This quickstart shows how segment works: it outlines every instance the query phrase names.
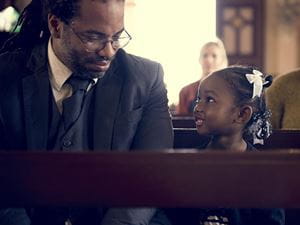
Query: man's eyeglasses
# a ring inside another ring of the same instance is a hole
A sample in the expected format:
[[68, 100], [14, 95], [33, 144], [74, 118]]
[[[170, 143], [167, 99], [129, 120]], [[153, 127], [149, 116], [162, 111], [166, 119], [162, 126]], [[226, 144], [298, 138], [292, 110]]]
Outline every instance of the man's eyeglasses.
[[84, 36], [79, 34], [75, 31], [74, 30], [72, 26], [70, 26], [71, 30], [75, 34], [85, 47], [88, 52], [91, 52], [100, 51], [105, 48], [106, 45], [109, 41], [111, 44], [113, 49], [116, 50], [120, 48], [124, 48], [130, 41], [132, 38], [128, 32], [125, 29], [121, 32], [111, 38], [104, 37], [100, 37], [95, 35], [89, 35]]

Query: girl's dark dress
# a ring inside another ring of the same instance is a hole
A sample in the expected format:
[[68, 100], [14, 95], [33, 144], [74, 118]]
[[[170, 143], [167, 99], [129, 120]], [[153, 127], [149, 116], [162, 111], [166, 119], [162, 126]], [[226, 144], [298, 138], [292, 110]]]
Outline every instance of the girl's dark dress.
[[[167, 209], [166, 211], [172, 225], [285, 225], [285, 215], [283, 209], [275, 208], [269, 209], [247, 208], [185, 208], [179, 209]], [[247, 143], [247, 147], [246, 151], [259, 151], [253, 147], [250, 143]], [[205, 149], [208, 143], [207, 143], [199, 149]]]

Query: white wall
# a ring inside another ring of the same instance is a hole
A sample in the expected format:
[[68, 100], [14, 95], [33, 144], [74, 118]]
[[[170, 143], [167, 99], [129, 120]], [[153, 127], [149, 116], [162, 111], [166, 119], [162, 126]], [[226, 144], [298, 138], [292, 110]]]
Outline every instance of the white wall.
[[215, 38], [216, 11], [215, 0], [190, 0], [186, 1], [172, 0], [133, 0], [127, 1], [126, 20], [126, 28], [133, 37], [132, 42], [125, 48], [128, 52], [160, 62], [163, 66], [165, 73], [165, 81], [168, 91], [169, 103], [177, 103], [180, 89], [184, 86], [200, 78], [201, 70], [198, 62], [199, 52], [202, 45], [211, 39]]

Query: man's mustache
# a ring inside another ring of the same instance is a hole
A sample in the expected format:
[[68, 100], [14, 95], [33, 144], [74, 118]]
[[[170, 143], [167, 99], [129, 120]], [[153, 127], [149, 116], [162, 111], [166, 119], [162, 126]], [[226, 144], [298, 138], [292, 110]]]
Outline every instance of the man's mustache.
[[105, 62], [109, 62], [113, 60], [114, 59], [114, 55], [113, 57], [111, 57], [98, 56], [88, 59], [87, 60], [88, 63], [97, 63], [105, 61]]

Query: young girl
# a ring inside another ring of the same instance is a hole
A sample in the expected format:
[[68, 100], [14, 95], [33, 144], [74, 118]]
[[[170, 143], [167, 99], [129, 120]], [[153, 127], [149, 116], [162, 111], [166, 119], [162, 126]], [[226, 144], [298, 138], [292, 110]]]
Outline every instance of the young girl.
[[[233, 66], [222, 70], [216, 71], [201, 81], [199, 89], [198, 98], [194, 111], [195, 120], [198, 133], [202, 135], [210, 135], [210, 141], [201, 147], [211, 150], [238, 151], [240, 152], [256, 150], [251, 143], [256, 143], [261, 142], [270, 135], [270, 123], [269, 121], [270, 113], [266, 106], [264, 96], [265, 89], [271, 85], [273, 77], [264, 75], [261, 72], [250, 67]], [[218, 208], [216, 209], [200, 209], [193, 213], [195, 221], [199, 224], [205, 225], [208, 224], [237, 224], [241, 225], [250, 224], [262, 224], [266, 225], [271, 224], [284, 224], [284, 211], [280, 209], [230, 209]]]
[[232, 66], [228, 68], [214, 72], [200, 83], [198, 97], [194, 112], [195, 121], [198, 133], [202, 135], [209, 135], [211, 138], [204, 148], [213, 149], [238, 151], [255, 150], [250, 142], [255, 143], [262, 143], [263, 139], [267, 138], [270, 134], [270, 130], [271, 126], [269, 121], [270, 113], [266, 106], [264, 95], [264, 90], [272, 84], [272, 77], [263, 75], [261, 72], [250, 67]]

